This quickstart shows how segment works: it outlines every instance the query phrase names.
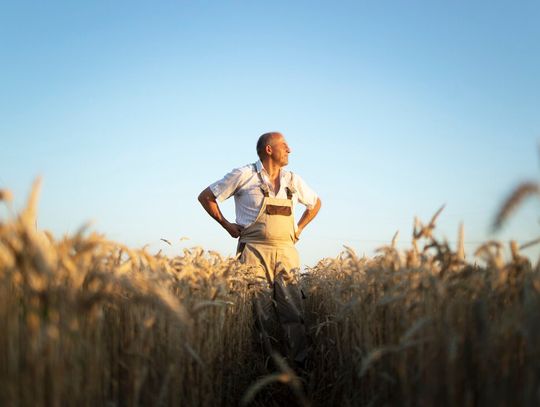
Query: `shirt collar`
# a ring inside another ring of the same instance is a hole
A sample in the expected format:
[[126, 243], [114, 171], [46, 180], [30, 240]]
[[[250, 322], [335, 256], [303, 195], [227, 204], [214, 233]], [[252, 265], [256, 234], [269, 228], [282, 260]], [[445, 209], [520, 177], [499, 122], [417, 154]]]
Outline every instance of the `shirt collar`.
[[[260, 173], [264, 171], [265, 174], [268, 175], [263, 165], [261, 160], [259, 159], [260, 160], [256, 161], [255, 165], [257, 173]], [[280, 177], [283, 177], [285, 174], [285, 172], [282, 167], [280, 170]]]

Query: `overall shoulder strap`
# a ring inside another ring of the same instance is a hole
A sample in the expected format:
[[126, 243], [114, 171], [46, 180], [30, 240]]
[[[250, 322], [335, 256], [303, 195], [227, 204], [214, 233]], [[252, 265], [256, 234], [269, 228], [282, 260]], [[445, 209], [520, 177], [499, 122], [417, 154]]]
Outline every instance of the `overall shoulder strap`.
[[287, 195], [287, 199], [291, 200], [293, 195], [296, 191], [296, 190], [294, 186], [294, 173], [292, 172], [290, 172], [291, 175], [288, 188], [287, 186], [286, 189]]
[[260, 171], [259, 173], [257, 170], [256, 164], [253, 164], [253, 168], [254, 170], [257, 174], [260, 182], [260, 186], [261, 190], [262, 191], [264, 196], [267, 198], [269, 197], [269, 192], [268, 187], [264, 181], [264, 180]]

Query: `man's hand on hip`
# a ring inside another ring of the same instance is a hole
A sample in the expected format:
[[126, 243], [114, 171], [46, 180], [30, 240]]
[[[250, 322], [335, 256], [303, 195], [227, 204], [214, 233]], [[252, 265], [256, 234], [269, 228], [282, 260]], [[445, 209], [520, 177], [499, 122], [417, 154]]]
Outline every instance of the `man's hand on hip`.
[[232, 223], [227, 221], [223, 226], [227, 231], [230, 235], [230, 236], [234, 238], [238, 238], [244, 228], [244, 227], [235, 223]]

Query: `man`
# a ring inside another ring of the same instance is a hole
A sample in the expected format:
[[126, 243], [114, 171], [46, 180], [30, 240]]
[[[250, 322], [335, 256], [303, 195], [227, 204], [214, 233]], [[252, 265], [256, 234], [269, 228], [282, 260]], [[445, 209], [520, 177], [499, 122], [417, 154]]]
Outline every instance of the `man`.
[[[303, 364], [307, 356], [307, 343], [299, 288], [295, 284], [295, 273], [300, 267], [300, 260], [295, 245], [304, 229], [318, 213], [322, 202], [312, 189], [297, 175], [282, 169], [288, 162], [288, 156], [291, 151], [283, 135], [277, 132], [264, 133], [257, 142], [257, 153], [260, 159], [256, 163], [235, 169], [201, 192], [198, 198], [205, 210], [234, 238], [239, 238], [238, 251], [240, 262], [253, 266], [257, 274], [265, 283], [268, 289], [259, 291], [255, 297], [255, 313], [258, 328], [267, 351], [271, 353], [272, 349], [269, 333], [277, 323], [284, 338], [286, 350], [289, 358], [299, 364]], [[231, 196], [235, 198], [236, 219], [235, 223], [229, 222], [220, 211], [217, 201], [223, 201]], [[293, 222], [294, 208], [297, 203], [303, 204], [306, 208], [298, 223]]]

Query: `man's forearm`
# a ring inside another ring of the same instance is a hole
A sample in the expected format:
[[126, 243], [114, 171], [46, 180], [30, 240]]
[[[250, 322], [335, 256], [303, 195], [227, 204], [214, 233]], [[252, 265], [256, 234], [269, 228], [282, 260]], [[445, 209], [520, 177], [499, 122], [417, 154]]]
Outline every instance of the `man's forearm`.
[[224, 226], [228, 222], [223, 215], [212, 192], [208, 187], [203, 191], [202, 191], [198, 198], [199, 201], [208, 214], [217, 221], [220, 225]]
[[320, 199], [318, 199], [315, 206], [311, 209], [306, 209], [302, 215], [297, 225], [299, 230], [303, 230], [315, 217], [318, 213], [320, 209], [321, 205], [321, 203]]
[[223, 215], [217, 203], [216, 198], [209, 187], [202, 191], [199, 195], [198, 199], [201, 204], [208, 214], [213, 218], [229, 233], [231, 237], [238, 238], [241, 234], [243, 227], [235, 223], [230, 223]]

